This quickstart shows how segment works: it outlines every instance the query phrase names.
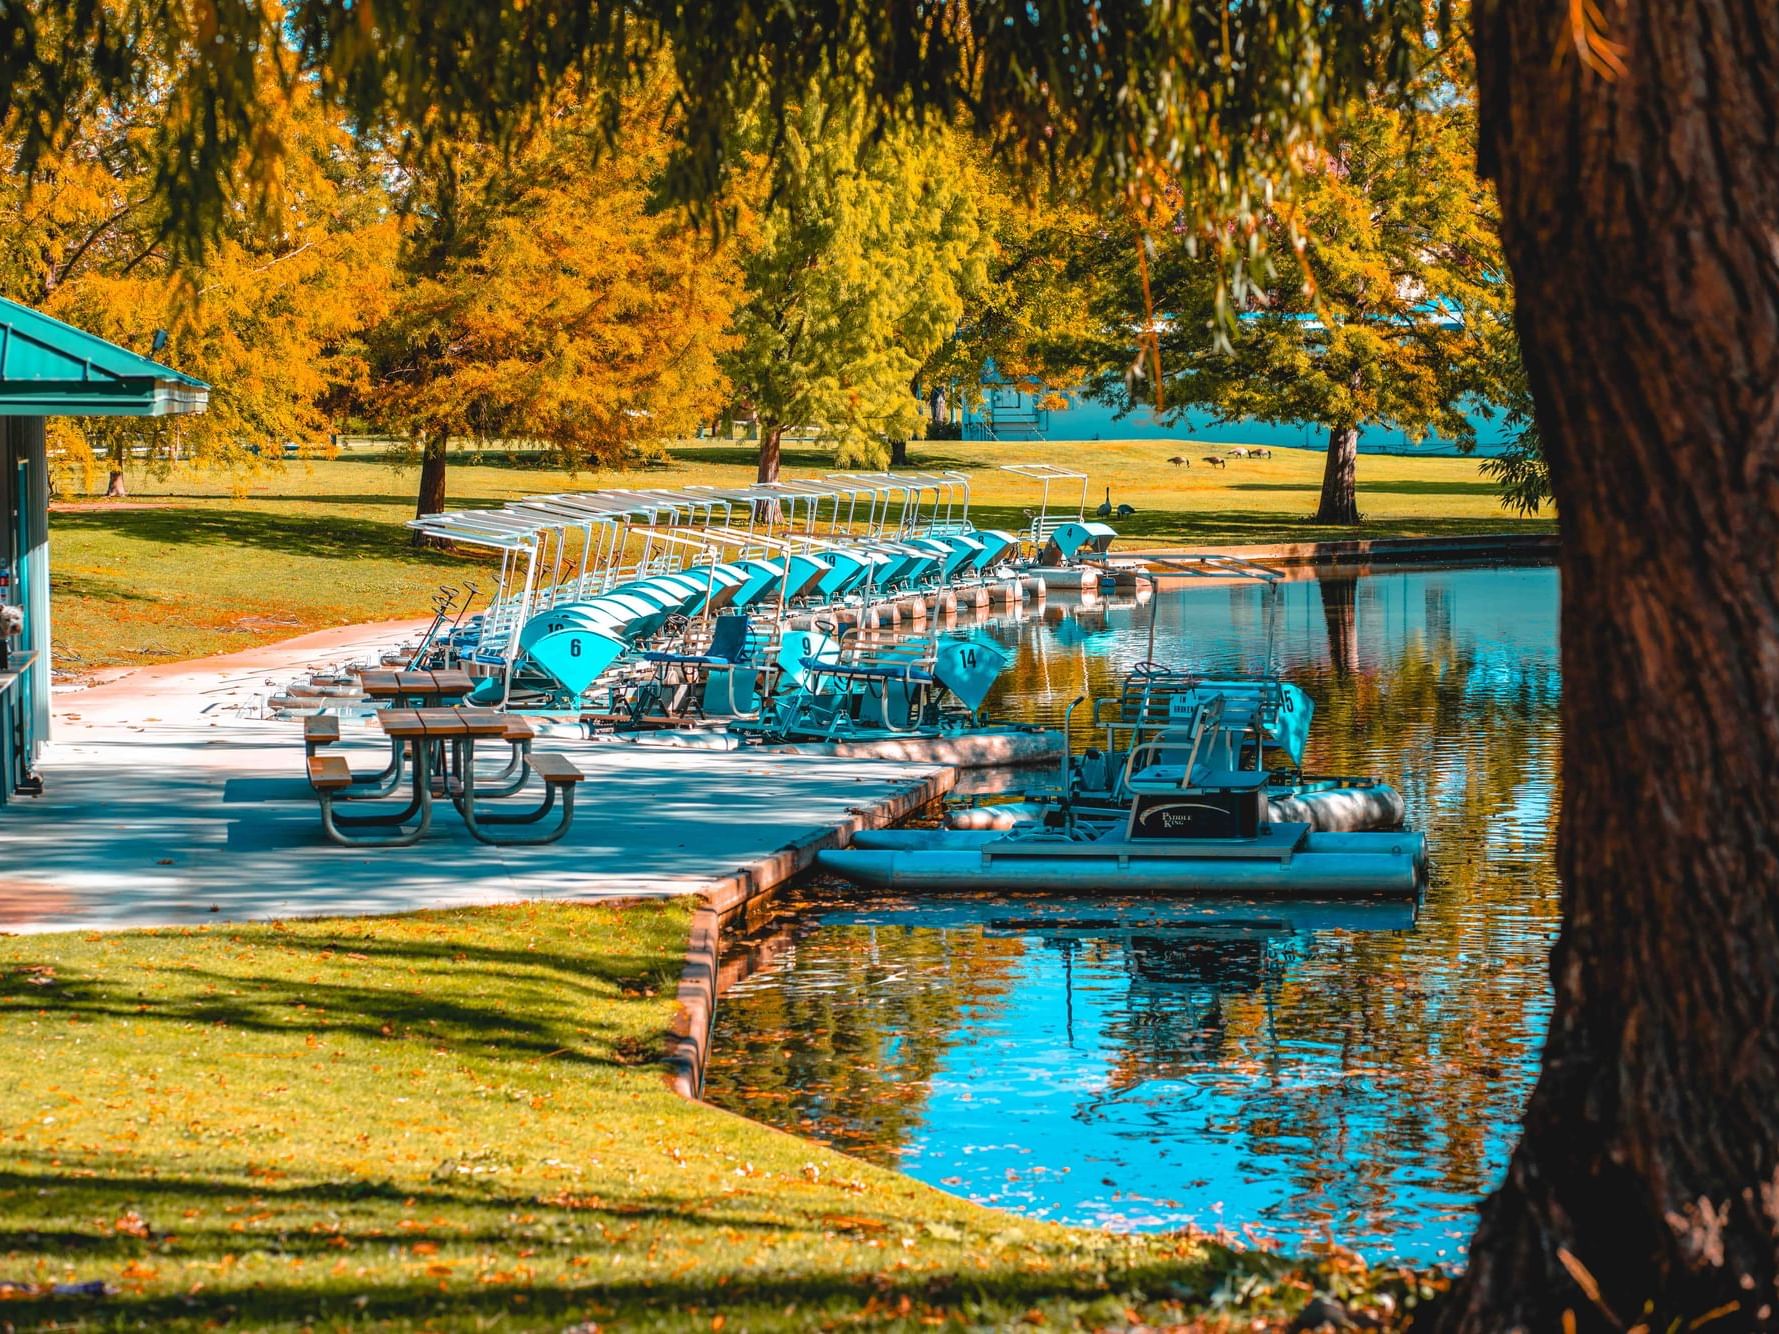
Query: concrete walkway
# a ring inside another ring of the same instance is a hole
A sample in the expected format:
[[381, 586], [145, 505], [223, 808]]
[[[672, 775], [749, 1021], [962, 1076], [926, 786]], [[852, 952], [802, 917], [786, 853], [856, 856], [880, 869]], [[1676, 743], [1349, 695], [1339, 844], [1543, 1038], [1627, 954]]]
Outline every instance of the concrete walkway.
[[[249, 719], [227, 711], [306, 669], [347, 661], [403, 638], [401, 625], [324, 634], [231, 656], [144, 670], [55, 698], [55, 738], [43, 757], [44, 797], [17, 799], [0, 813], [0, 930], [15, 932], [170, 925], [341, 913], [364, 914], [532, 900], [693, 893], [930, 781], [935, 770], [906, 764], [753, 753], [658, 751], [563, 736], [540, 737], [539, 746], [571, 755], [587, 773], [570, 835], [548, 848], [495, 849], [472, 841], [447, 802], [436, 807], [433, 832], [413, 849], [352, 850], [326, 843], [303, 773], [299, 723]], [[380, 732], [348, 722], [346, 746], [357, 768], [380, 768], [385, 746]]]

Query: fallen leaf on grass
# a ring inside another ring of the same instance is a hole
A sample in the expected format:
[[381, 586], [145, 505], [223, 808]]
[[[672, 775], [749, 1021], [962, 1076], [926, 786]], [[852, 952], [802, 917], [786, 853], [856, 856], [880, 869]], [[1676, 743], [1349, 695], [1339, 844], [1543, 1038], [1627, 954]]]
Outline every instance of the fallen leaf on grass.
[[877, 1231], [885, 1229], [887, 1225], [884, 1221], [875, 1218], [847, 1215], [829, 1215], [822, 1218], [823, 1226], [842, 1231]]

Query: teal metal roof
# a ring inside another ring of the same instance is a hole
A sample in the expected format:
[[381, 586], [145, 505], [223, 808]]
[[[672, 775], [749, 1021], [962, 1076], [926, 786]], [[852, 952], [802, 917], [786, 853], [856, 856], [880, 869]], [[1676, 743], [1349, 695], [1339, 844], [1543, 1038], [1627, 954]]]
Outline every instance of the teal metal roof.
[[0, 298], [0, 415], [45, 416], [80, 415], [123, 415], [154, 416], [204, 411], [210, 390], [205, 383], [25, 306]]

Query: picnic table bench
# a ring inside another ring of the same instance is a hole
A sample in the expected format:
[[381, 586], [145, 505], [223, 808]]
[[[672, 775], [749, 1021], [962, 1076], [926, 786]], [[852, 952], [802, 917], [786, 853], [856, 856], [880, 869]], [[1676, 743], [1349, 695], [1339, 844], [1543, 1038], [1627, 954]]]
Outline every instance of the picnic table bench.
[[[456, 707], [409, 708], [391, 707], [372, 715], [391, 743], [391, 767], [374, 776], [355, 775], [342, 755], [321, 753], [340, 739], [338, 720], [305, 720], [304, 740], [309, 781], [320, 803], [323, 827], [329, 838], [348, 847], [407, 846], [419, 841], [430, 828], [435, 787], [452, 802], [473, 837], [490, 844], [543, 844], [562, 838], [572, 821], [574, 789], [586, 776], [567, 756], [532, 752], [535, 730], [528, 721], [492, 710]], [[493, 775], [477, 775], [474, 749], [478, 741], [499, 740], [511, 747], [507, 765]], [[337, 809], [338, 804], [388, 796], [400, 786], [405, 772], [412, 794], [403, 808], [359, 812]], [[545, 786], [543, 802], [514, 812], [486, 804], [518, 793], [534, 776]], [[528, 828], [544, 821], [560, 802], [560, 816], [540, 833]]]

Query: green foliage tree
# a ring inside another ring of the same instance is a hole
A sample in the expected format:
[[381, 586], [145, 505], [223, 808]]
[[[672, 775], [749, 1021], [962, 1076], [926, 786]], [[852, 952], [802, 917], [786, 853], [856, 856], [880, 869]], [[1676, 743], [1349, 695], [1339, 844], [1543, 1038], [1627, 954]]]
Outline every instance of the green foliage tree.
[[[1212, 318], [1227, 272], [1215, 248], [1188, 229], [1159, 231], [1152, 262], [1153, 308], [1171, 317], [1158, 321], [1167, 412], [1206, 407], [1225, 420], [1315, 423], [1327, 432], [1327, 459], [1316, 522], [1357, 524], [1357, 444], [1363, 426], [1389, 427], [1417, 440], [1436, 433], [1466, 449], [1475, 445], [1471, 410], [1505, 399], [1516, 367], [1509, 296], [1491, 194], [1473, 170], [1474, 109], [1451, 88], [1439, 88], [1437, 106], [1418, 115], [1377, 100], [1351, 113], [1292, 191], [1263, 216], [1269, 262], [1255, 269], [1232, 330]], [[1127, 330], [1143, 327], [1145, 312], [1128, 283], [1108, 322], [1109, 382], [1127, 402], [1152, 393], [1152, 372], [1119, 380], [1130, 359]]]
[[462, 141], [411, 173], [399, 303], [372, 338], [375, 390], [365, 399], [368, 417], [415, 444], [421, 460], [417, 514], [444, 509], [448, 444], [453, 437], [538, 443], [568, 466], [628, 461], [710, 418], [727, 390], [717, 359], [734, 343], [725, 331], [735, 293], [734, 267], [673, 210], [659, 206], [657, 187], [666, 149], [659, 92], [626, 106], [615, 152], [596, 152], [597, 116], [579, 99], [561, 99], [522, 147], [510, 156], [491, 146]]
[[1530, 388], [1515, 340], [1512, 351], [1510, 375], [1506, 379], [1506, 395], [1502, 402], [1507, 414], [1507, 424], [1516, 430], [1498, 454], [1481, 460], [1482, 471], [1495, 479], [1500, 489], [1503, 506], [1527, 515], [1536, 513], [1554, 500], [1549, 467], [1545, 455]]
[[837, 440], [840, 465], [882, 466], [889, 458], [891, 440], [908, 438], [920, 413], [913, 386], [923, 365], [955, 329], [970, 292], [982, 285], [985, 275], [977, 208], [955, 171], [957, 147], [944, 131], [899, 129], [873, 139], [856, 108], [809, 99], [785, 126], [767, 201], [738, 222], [745, 300], [734, 317], [737, 346], [722, 359], [741, 410], [756, 419], [760, 436], [759, 480], [777, 480], [785, 429], [813, 425]]
[[1033, 191], [993, 159], [980, 136], [960, 136], [956, 165], [957, 180], [976, 200], [986, 278], [966, 292], [963, 314], [953, 333], [931, 352], [915, 380], [935, 426], [946, 421], [953, 405], [977, 406], [990, 376], [1040, 398], [1080, 384], [1090, 372], [1081, 351], [1092, 330], [1098, 290], [1121, 275], [1117, 257], [1104, 253], [1104, 211], [1092, 203], [1078, 172]]

